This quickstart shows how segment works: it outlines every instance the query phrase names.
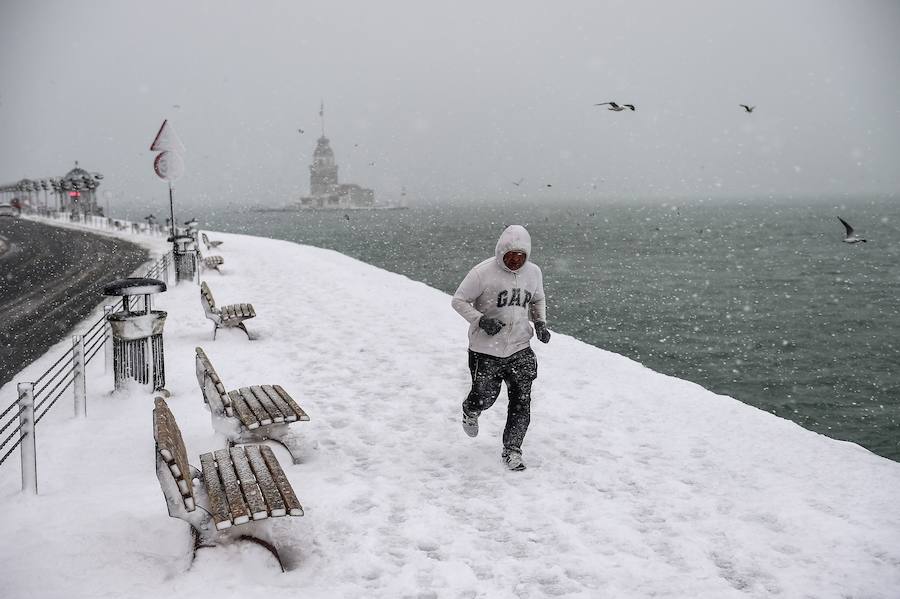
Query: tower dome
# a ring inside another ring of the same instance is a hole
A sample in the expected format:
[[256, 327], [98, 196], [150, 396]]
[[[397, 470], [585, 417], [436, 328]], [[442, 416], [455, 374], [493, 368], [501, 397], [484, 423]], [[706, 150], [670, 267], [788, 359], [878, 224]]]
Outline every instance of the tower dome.
[[91, 174], [87, 171], [77, 166], [69, 171], [63, 178], [68, 180], [75, 179], [80, 179], [85, 177], [89, 178], [93, 178]]

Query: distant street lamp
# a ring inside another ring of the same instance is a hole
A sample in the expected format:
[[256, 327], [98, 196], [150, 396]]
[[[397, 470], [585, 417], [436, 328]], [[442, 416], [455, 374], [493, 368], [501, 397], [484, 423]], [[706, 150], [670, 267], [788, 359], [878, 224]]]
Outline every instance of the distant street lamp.
[[48, 193], [49, 183], [47, 179], [42, 179], [40, 182], [40, 186], [43, 191], [43, 205], [42, 207], [45, 213], [48, 208]]
[[107, 189], [108, 190], [104, 190], [103, 195], [105, 201], [106, 207], [106, 214], [105, 214], [107, 218], [111, 218], [110, 205], [110, 200], [113, 195], [111, 191]]
[[56, 200], [54, 208], [57, 210], [61, 210], [62, 204], [62, 193], [61, 178], [55, 177], [50, 179], [50, 184], [56, 197]]

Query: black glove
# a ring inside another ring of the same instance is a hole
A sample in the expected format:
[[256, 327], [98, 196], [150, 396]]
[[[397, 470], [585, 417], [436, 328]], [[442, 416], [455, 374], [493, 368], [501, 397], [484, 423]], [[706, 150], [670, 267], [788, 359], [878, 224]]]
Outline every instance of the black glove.
[[505, 324], [497, 319], [482, 316], [478, 323], [479, 327], [483, 329], [488, 335], [492, 336], [498, 333]]
[[535, 332], [538, 339], [543, 343], [548, 343], [551, 337], [551, 333], [547, 328], [546, 323], [542, 321], [536, 321], [534, 324]]

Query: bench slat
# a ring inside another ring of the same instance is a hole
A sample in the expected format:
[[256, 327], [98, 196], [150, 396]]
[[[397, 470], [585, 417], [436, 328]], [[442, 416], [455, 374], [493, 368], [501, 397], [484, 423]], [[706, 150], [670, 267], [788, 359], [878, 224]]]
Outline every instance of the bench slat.
[[263, 390], [260, 386], [251, 386], [250, 389], [253, 394], [265, 410], [269, 415], [273, 422], [277, 423], [281, 423], [285, 421], [285, 416], [279, 408]]
[[253, 429], [258, 428], [260, 424], [257, 418], [247, 405], [238, 390], [228, 392], [228, 396], [231, 401], [231, 405], [241, 421], [248, 429]]
[[244, 499], [236, 473], [230, 457], [230, 453], [228, 449], [221, 449], [214, 452], [216, 463], [217, 461], [218, 471], [223, 483], [231, 515], [231, 518], [235, 525], [242, 524], [249, 521], [250, 515], [248, 507]]
[[271, 516], [274, 517], [284, 516], [287, 512], [283, 498], [278, 489], [270, 472], [266, 462], [262, 456], [259, 445], [249, 445], [245, 447], [247, 456], [256, 477]]
[[261, 389], [279, 409], [284, 416], [285, 422], [294, 422], [299, 418], [290, 406], [274, 389], [272, 385], [262, 385]]
[[259, 447], [263, 458], [268, 466], [277, 487], [283, 499], [289, 515], [296, 516], [303, 516], [303, 510], [301, 505], [294, 492], [289, 480], [288, 480], [270, 447], [264, 445]]
[[194, 349], [196, 353], [195, 358], [195, 371], [198, 382], [201, 388], [204, 386], [204, 381], [212, 367], [205, 353], [201, 348], [198, 347]]
[[273, 423], [272, 419], [263, 407], [260, 402], [253, 393], [249, 387], [244, 387], [239, 389], [240, 394], [261, 425], [268, 425]]
[[210, 308], [214, 311], [215, 307], [215, 302], [208, 286], [205, 281], [201, 283], [201, 295]]
[[200, 456], [203, 478], [209, 500], [209, 510], [212, 516], [217, 530], [222, 530], [231, 527], [233, 523], [231, 519], [224, 490], [221, 483], [217, 470], [213, 453], [205, 453]]
[[309, 417], [305, 412], [280, 385], [273, 385], [275, 390], [297, 415], [300, 421], [309, 421]]
[[[201, 372], [212, 381], [216, 388], [217, 392], [221, 395], [225, 395], [226, 391], [222, 382], [219, 376], [212, 365], [211, 362], [203, 349], [198, 346], [195, 350], [197, 358], [197, 370], [198, 380], [200, 382]], [[203, 385], [202, 380], [199, 384]]]
[[182, 496], [187, 511], [193, 511], [196, 503], [191, 482], [190, 467], [187, 459], [186, 450], [179, 427], [165, 401], [161, 398], [156, 398], [154, 402], [153, 419], [154, 439], [163, 460], [167, 463]]
[[241, 489], [248, 505], [250, 510], [251, 516], [254, 520], [263, 519], [268, 517], [268, 511], [257, 482], [257, 480], [253, 472], [243, 446], [235, 446], [230, 449], [231, 458], [237, 472]]

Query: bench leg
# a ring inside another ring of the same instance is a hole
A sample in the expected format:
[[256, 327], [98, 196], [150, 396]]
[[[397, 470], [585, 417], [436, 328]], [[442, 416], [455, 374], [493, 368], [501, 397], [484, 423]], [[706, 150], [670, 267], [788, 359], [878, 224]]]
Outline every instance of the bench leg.
[[292, 464], [297, 464], [302, 463], [301, 454], [302, 456], [301, 444], [299, 438], [292, 434], [287, 434], [283, 435], [270, 437], [270, 440], [274, 441], [285, 447], [292, 459]]
[[254, 521], [251, 525], [241, 525], [240, 528], [251, 527], [251, 531], [239, 532], [235, 526], [225, 531], [217, 531], [206, 534], [202, 531], [192, 527], [194, 546], [193, 553], [195, 558], [198, 550], [202, 548], [211, 548], [223, 543], [246, 541], [256, 543], [270, 552], [277, 561], [283, 573], [296, 567], [296, 561], [289, 550], [283, 555], [272, 539], [271, 520]]
[[214, 326], [213, 341], [214, 339], [215, 341], [218, 328], [218, 324], [214, 323]]
[[244, 331], [248, 338], [248, 340], [252, 340], [251, 336], [250, 336], [249, 332], [243, 322], [236, 324], [237, 327]]
[[246, 535], [242, 535], [237, 538], [237, 540], [244, 540], [256, 543], [270, 551], [278, 562], [282, 572], [286, 571], [285, 565], [277, 549], [273, 544], [266, 540], [258, 538], [254, 536]]

